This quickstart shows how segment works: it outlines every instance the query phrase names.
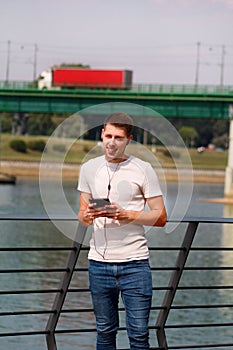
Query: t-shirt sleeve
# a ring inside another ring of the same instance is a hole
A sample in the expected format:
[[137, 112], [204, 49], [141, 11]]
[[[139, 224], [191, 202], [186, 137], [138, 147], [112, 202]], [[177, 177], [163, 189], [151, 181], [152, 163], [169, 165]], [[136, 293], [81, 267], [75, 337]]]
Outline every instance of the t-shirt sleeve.
[[149, 198], [163, 195], [161, 189], [158, 178], [156, 173], [150, 164], [149, 163], [145, 170], [145, 174], [144, 187], [143, 189], [145, 198]]
[[86, 167], [85, 164], [81, 166], [79, 177], [77, 190], [81, 192], [91, 193], [91, 191], [87, 181]]

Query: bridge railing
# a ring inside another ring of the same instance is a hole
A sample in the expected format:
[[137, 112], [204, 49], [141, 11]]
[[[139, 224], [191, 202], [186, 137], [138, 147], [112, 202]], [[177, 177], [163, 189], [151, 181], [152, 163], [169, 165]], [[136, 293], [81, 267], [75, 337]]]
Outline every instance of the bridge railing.
[[37, 84], [35, 82], [25, 81], [0, 81], [0, 89], [33, 89], [37, 88]]
[[[181, 282], [185, 275], [195, 272], [200, 275], [204, 272], [212, 273], [227, 272], [232, 277], [233, 265], [197, 265], [201, 254], [205, 254], [205, 262], [210, 261], [210, 253], [226, 252], [232, 255], [233, 247], [221, 245], [211, 246], [197, 246], [193, 244], [198, 228], [203, 225], [228, 224], [233, 224], [233, 219], [188, 218], [183, 220], [181, 225], [186, 225], [181, 243], [171, 247], [150, 246], [151, 260], [153, 260], [153, 255], [163, 254], [165, 258], [169, 254], [175, 254], [175, 263], [171, 266], [164, 264], [151, 266], [152, 274], [169, 273], [168, 285], [159, 285], [156, 277], [157, 284], [152, 288], [157, 294], [161, 292], [165, 295], [161, 298], [161, 303], [157, 305], [152, 305], [152, 313], [157, 313], [154, 318], [155, 322], [150, 325], [150, 331], [157, 334], [157, 342], [154, 338], [153, 343], [158, 342], [151, 349], [163, 350], [174, 349], [198, 349], [209, 348], [229, 349], [233, 347], [233, 341], [229, 341], [232, 337], [226, 336], [226, 341], [219, 341], [217, 336], [207, 342], [202, 342], [200, 336], [191, 335], [191, 329], [203, 329], [203, 336], [211, 327], [216, 330], [214, 334], [218, 333], [218, 328], [224, 328], [226, 335], [232, 334], [233, 326], [232, 318], [233, 302], [226, 297], [226, 302], [222, 303], [218, 300], [204, 302], [199, 298], [190, 304], [186, 302], [187, 294], [181, 295], [182, 304], [177, 304], [175, 300], [177, 293], [197, 291], [201, 293], [213, 290], [219, 292], [232, 291], [233, 285], [227, 281], [220, 285], [210, 284], [206, 285], [200, 283], [196, 285], [192, 283], [185, 285]], [[92, 308], [81, 305], [77, 307], [64, 307], [64, 303], [69, 294], [76, 294], [77, 305], [81, 292], [89, 296], [89, 289], [82, 285], [72, 289], [71, 284], [75, 274], [87, 273], [87, 267], [77, 267], [77, 260], [85, 258], [80, 254], [87, 249], [81, 243], [86, 233], [86, 229], [79, 225], [77, 231], [76, 239], [70, 247], [66, 246], [10, 247], [5, 245], [0, 247], [0, 254], [17, 254], [21, 252], [37, 254], [41, 252], [57, 252], [57, 263], [60, 252], [68, 252], [67, 263], [62, 267], [51, 266], [49, 257], [45, 268], [32, 267], [22, 268], [18, 266], [13, 269], [0, 269], [0, 275], [7, 275], [11, 280], [20, 275], [20, 281], [22, 275], [33, 273], [51, 274], [51, 280], [56, 272], [62, 275], [58, 284], [56, 281], [56, 288], [33, 289], [33, 285], [30, 289], [1, 290], [0, 295], [11, 297], [15, 295], [28, 298], [34, 294], [43, 294], [53, 296], [53, 303], [48, 302], [43, 309], [36, 304], [34, 309], [0, 311], [0, 323], [2, 327], [4, 318], [9, 318], [28, 316], [34, 317], [39, 314], [43, 319], [45, 326], [39, 330], [29, 329], [33, 319], [28, 319], [28, 328], [20, 331], [9, 331], [0, 333], [0, 339], [12, 337], [16, 339], [20, 337], [45, 336], [47, 341], [47, 350], [57, 350], [56, 338], [62, 334], [91, 334], [95, 332], [93, 313]], [[59, 324], [61, 316], [73, 313], [77, 314], [77, 319], [85, 320], [87, 318], [93, 319], [92, 327], [77, 327], [70, 329], [64, 326], [64, 320]], [[201, 314], [204, 310], [213, 311], [224, 310], [222, 313], [223, 317], [215, 319], [209, 315], [205, 322], [197, 322], [191, 316], [187, 325], [185, 318], [181, 311], [188, 312], [188, 311]], [[0, 221], [4, 222], [10, 220], [21, 221], [49, 221], [49, 218], [33, 216], [26, 217], [6, 216], [1, 215]], [[190, 333], [190, 340], [189, 344], [183, 344], [182, 339], [187, 332]], [[196, 254], [194, 258], [194, 265], [186, 264], [191, 254]], [[180, 339], [175, 336], [178, 331], [182, 333]], [[125, 332], [125, 327], [121, 326], [119, 332]], [[177, 311], [179, 316], [170, 315]], [[61, 217], [59, 220], [70, 220]], [[80, 346], [77, 339], [77, 346]], [[120, 312], [124, 309], [120, 307]], [[83, 317], [84, 313], [88, 316]]]
[[209, 85], [200, 85], [176, 84], [133, 84], [132, 89], [132, 91], [155, 93], [166, 94], [164, 93], [171, 94], [199, 94], [203, 95], [210, 94], [233, 94], [233, 86], [229, 86]]
[[[233, 86], [227, 85], [222, 86], [218, 85], [203, 85], [179, 84], [143, 84], [139, 83], [137, 84], [133, 84], [123, 91], [127, 92], [137, 93], [147, 93], [170, 94], [199, 94], [203, 95], [214, 94], [233, 95]], [[28, 90], [33, 89], [37, 89], [37, 83], [28, 81], [0, 81], [0, 89], [13, 89], [15, 90], [20, 89], [24, 89]], [[112, 91], [116, 93], [117, 91], [121, 92], [122, 90], [117, 88], [110, 90], [106, 85], [106, 89], [102, 89], [97, 86], [96, 90]], [[87, 85], [86, 88], [82, 87], [82, 88], [75, 90], [78, 91], [88, 90], [92, 91], [95, 90], [92, 85], [91, 87]]]

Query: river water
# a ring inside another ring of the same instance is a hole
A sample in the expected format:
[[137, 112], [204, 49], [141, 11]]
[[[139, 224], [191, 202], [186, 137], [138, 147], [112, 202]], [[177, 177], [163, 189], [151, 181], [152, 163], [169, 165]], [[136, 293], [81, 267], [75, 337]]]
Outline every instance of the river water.
[[[71, 246], [72, 242], [50, 222], [0, 221], [0, 247], [57, 246]], [[16, 186], [6, 185], [0, 185], [0, 214], [29, 214], [42, 215], [46, 213], [40, 196], [38, 180], [19, 179]], [[27, 252], [1, 252], [0, 269], [64, 267], [68, 253], [64, 251], [47, 251]], [[190, 204], [187, 210], [186, 216], [217, 217], [232, 217], [233, 212], [232, 207], [220, 204], [212, 204], [198, 201], [202, 198], [221, 198], [223, 194], [223, 184], [205, 184], [197, 183], [194, 187]], [[167, 330], [169, 345], [218, 342], [223, 343], [232, 342], [232, 334], [229, 328], [221, 327], [217, 328], [209, 328], [179, 329]], [[12, 290], [57, 288], [62, 273], [39, 273], [0, 274], [1, 291]], [[55, 294], [41, 293], [1, 295], [0, 302], [1, 312], [50, 309]], [[232, 309], [226, 307], [214, 309], [173, 310], [169, 317], [168, 324], [177, 323], [193, 324], [198, 322], [203, 323], [232, 322]], [[229, 289], [217, 290], [184, 290], [178, 291], [175, 300], [175, 305], [188, 304], [233, 304], [233, 291]], [[197, 246], [220, 247], [233, 246], [233, 226], [216, 224], [204, 224], [199, 228], [193, 244]], [[0, 316], [0, 333], [44, 330], [49, 315], [40, 315], [10, 316]], [[232, 270], [226, 271], [211, 271], [206, 270], [185, 272], [180, 285], [229, 285], [233, 284]], [[198, 251], [190, 254], [187, 264], [198, 266], [233, 266], [232, 252], [222, 251], [214, 251], [204, 252]], [[0, 338], [0, 350], [42, 350], [47, 348], [44, 335]], [[180, 245], [187, 225], [181, 224], [168, 234], [162, 229], [154, 228], [146, 233], [151, 246], [166, 247], [176, 247]], [[95, 332], [90, 333], [57, 335], [57, 345], [60, 350], [86, 349], [90, 350], [95, 349]], [[94, 328], [95, 324], [93, 314], [75, 313], [64, 313], [59, 320], [58, 329]], [[92, 307], [89, 293], [85, 292], [78, 294], [70, 291], [67, 296], [64, 308]], [[151, 266], [173, 266], [178, 251], [159, 251], [151, 253]], [[68, 202], [74, 212], [78, 212], [78, 195], [75, 181], [66, 181], [64, 185], [64, 191]], [[168, 183], [166, 204], [169, 215], [173, 208], [177, 193], [177, 187], [175, 183]], [[80, 272], [75, 274], [71, 284], [71, 288], [88, 288], [87, 272]], [[154, 271], [153, 276], [154, 286], [166, 286], [169, 278], [169, 273], [165, 271]], [[56, 211], [61, 214], [63, 209], [56, 194], [56, 186], [50, 181], [48, 197], [50, 197]], [[159, 305], [163, 299], [164, 291], [155, 291], [153, 298], [153, 306]], [[118, 341], [119, 347], [127, 347], [127, 337], [121, 331]], [[86, 252], [82, 252], [78, 263], [79, 267], [87, 266]], [[150, 324], [154, 325], [158, 311], [152, 311], [151, 315]], [[157, 346], [154, 331], [151, 331], [151, 346]], [[124, 313], [121, 313], [121, 325], [124, 326]]]

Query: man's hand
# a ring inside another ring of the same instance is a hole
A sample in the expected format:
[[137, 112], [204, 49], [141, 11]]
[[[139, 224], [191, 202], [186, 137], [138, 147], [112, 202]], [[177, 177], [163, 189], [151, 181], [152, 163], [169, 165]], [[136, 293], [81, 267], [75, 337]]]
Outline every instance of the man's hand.
[[164, 226], [166, 223], [166, 211], [164, 205], [162, 196], [155, 197], [147, 199], [147, 203], [150, 209], [151, 210], [146, 211], [142, 211], [128, 210], [121, 208], [117, 203], [113, 203], [109, 205], [105, 205], [104, 207], [96, 208], [94, 207], [95, 203], [89, 203], [89, 198], [92, 197], [88, 194], [81, 193], [80, 198], [80, 210], [78, 215], [78, 219], [82, 222], [83, 225], [87, 226], [92, 224], [94, 219], [101, 217], [106, 217], [115, 220], [123, 221], [132, 222], [139, 225], [154, 226]]

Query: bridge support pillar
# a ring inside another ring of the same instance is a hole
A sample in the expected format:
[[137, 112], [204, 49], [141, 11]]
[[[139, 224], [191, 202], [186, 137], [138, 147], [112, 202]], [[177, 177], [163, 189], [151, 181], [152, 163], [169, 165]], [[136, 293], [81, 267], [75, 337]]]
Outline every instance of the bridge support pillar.
[[224, 195], [227, 197], [232, 197], [233, 199], [233, 119], [230, 120], [229, 140], [228, 159], [228, 163], [225, 174], [225, 182]]

